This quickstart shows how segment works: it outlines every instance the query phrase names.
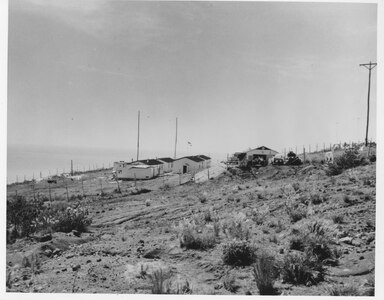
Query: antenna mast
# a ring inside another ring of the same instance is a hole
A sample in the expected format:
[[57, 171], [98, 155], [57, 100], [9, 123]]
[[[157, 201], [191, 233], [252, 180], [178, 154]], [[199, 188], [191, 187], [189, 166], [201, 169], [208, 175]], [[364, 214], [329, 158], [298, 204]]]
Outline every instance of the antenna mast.
[[175, 142], [174, 157], [175, 160], [176, 158], [176, 153], [177, 141], [177, 137], [178, 123], [178, 118], [176, 118], [176, 127]]
[[139, 147], [140, 131], [140, 109], [138, 112], [138, 130], [137, 145], [137, 162], [139, 159]]

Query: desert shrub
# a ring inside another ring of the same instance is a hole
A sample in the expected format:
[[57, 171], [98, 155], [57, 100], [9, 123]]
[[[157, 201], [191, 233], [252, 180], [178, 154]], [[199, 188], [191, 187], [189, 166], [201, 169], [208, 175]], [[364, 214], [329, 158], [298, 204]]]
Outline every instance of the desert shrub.
[[236, 293], [240, 286], [236, 283], [236, 281], [235, 277], [231, 274], [229, 274], [229, 273], [225, 275], [223, 279], [223, 285], [226, 290], [232, 293]]
[[256, 251], [255, 247], [251, 245], [248, 241], [233, 241], [223, 245], [223, 260], [225, 264], [237, 266], [244, 266], [251, 265], [255, 261], [256, 255]]
[[204, 213], [204, 218], [205, 222], [211, 222], [213, 221], [212, 216], [211, 210], [209, 209], [207, 210], [205, 210]]
[[295, 223], [300, 220], [307, 217], [307, 208], [299, 203], [291, 203], [290, 205], [286, 204], [286, 210], [292, 223]]
[[92, 219], [88, 217], [88, 210], [80, 206], [74, 207], [76, 208], [71, 207], [67, 207], [65, 211], [60, 212], [56, 217], [57, 221], [55, 222], [53, 227], [55, 231], [66, 232], [71, 232], [72, 230], [76, 230], [80, 232], [85, 232], [88, 226], [92, 223]]
[[151, 200], [150, 199], [146, 199], [145, 204], [148, 208], [151, 204]]
[[290, 239], [289, 244], [290, 249], [305, 252], [312, 257], [316, 258], [319, 263], [334, 261], [337, 257], [337, 250], [333, 247], [334, 241], [326, 233], [324, 228], [322, 224], [316, 221], [307, 226], [306, 230], [302, 232], [299, 231], [294, 237]]
[[329, 176], [335, 176], [341, 174], [343, 172], [343, 168], [340, 166], [334, 163], [335, 164], [329, 164], [327, 170], [326, 169], [326, 174]]
[[376, 162], [376, 155], [374, 154], [369, 156], [369, 161], [372, 162]]
[[175, 288], [171, 280], [172, 275], [169, 271], [167, 272], [160, 268], [151, 274], [144, 273], [150, 278], [152, 284], [151, 288], [152, 294], [192, 294], [192, 288], [190, 284], [187, 280], [182, 283], [177, 283]]
[[28, 201], [25, 197], [21, 196], [17, 196], [13, 199], [7, 201], [7, 223], [8, 227], [13, 227], [12, 231], [15, 237], [21, 237], [28, 236], [38, 230], [38, 225], [36, 222], [43, 207], [43, 201], [39, 200], [32, 200]]
[[318, 194], [311, 194], [310, 199], [311, 199], [311, 203], [314, 205], [317, 205], [322, 203], [323, 201], [322, 197]]
[[344, 216], [340, 214], [334, 214], [333, 216], [332, 214], [332, 218], [331, 216], [333, 222], [336, 224], [342, 224], [344, 221]]
[[298, 284], [302, 284], [309, 285], [316, 284], [323, 280], [324, 280], [325, 270], [322, 264], [318, 261], [316, 257], [312, 256], [308, 253], [302, 253], [298, 254], [287, 254], [284, 256], [283, 263], [281, 270], [282, 280], [287, 283]]
[[160, 187], [160, 190], [165, 191], [167, 191], [171, 189], [171, 185], [168, 183], [166, 183]]
[[338, 285], [336, 284], [326, 288], [326, 291], [328, 295], [333, 296], [362, 296], [362, 294], [359, 288], [355, 285]]
[[285, 228], [280, 219], [277, 221], [277, 223], [275, 227], [275, 232], [278, 233], [279, 233], [285, 229]]
[[228, 222], [223, 225], [223, 230], [227, 235], [228, 236], [234, 239], [243, 240], [248, 240], [250, 235], [249, 229], [247, 227], [245, 223], [245, 215], [241, 213], [240, 213]]
[[296, 182], [292, 184], [292, 186], [295, 192], [297, 192], [300, 188], [300, 184], [297, 182]]
[[277, 244], [278, 242], [277, 236], [274, 234], [270, 236], [269, 239], [270, 242], [273, 243]]
[[322, 223], [318, 221], [313, 221], [313, 222], [308, 224], [307, 227], [309, 233], [313, 233], [319, 235], [324, 235], [326, 234], [326, 230], [323, 224], [324, 223]]
[[84, 197], [80, 194], [74, 195], [73, 193], [69, 199], [69, 201], [73, 201], [82, 200], [83, 198]]
[[169, 272], [165, 272], [161, 269], [155, 271], [151, 274], [147, 274], [150, 279], [152, 284], [151, 290], [153, 295], [154, 294], [170, 294], [171, 292], [171, 282], [167, 280], [171, 277], [170, 276]]
[[192, 287], [189, 282], [190, 281], [186, 280], [182, 283], [177, 283], [175, 289], [171, 289], [171, 294], [192, 294]]
[[276, 266], [274, 257], [265, 253], [262, 253], [257, 257], [256, 262], [253, 266], [253, 275], [257, 286], [259, 290], [260, 295], [276, 295], [277, 291], [274, 287], [274, 282], [279, 275], [278, 270]]
[[294, 237], [289, 240], [289, 248], [293, 250], [304, 251], [305, 249], [305, 243], [302, 237]]
[[350, 196], [346, 195], [343, 196], [343, 201], [344, 203], [349, 205], [353, 203], [353, 200], [351, 200]]
[[331, 243], [332, 243], [328, 237], [314, 234], [310, 234], [306, 237], [305, 244], [305, 251], [316, 258], [319, 262], [322, 262], [327, 259], [335, 259], [336, 257], [336, 251], [331, 247]]
[[329, 165], [327, 172], [327, 174], [331, 176], [340, 174], [345, 170], [356, 167], [361, 165], [365, 165], [367, 163], [365, 158], [359, 154], [359, 152], [355, 149], [347, 149], [341, 156], [337, 157], [334, 159], [334, 163]]
[[183, 228], [183, 230], [180, 239], [180, 246], [187, 249], [206, 250], [212, 248], [216, 245], [216, 237], [215, 233], [211, 232], [207, 232], [207, 231], [200, 233], [197, 232], [195, 227], [193, 226], [188, 225]]
[[262, 225], [264, 223], [266, 216], [266, 215], [262, 213], [257, 211], [258, 210], [252, 210], [252, 215], [251, 219], [258, 225]]
[[199, 194], [198, 197], [199, 201], [203, 204], [207, 202], [207, 196], [204, 194]]

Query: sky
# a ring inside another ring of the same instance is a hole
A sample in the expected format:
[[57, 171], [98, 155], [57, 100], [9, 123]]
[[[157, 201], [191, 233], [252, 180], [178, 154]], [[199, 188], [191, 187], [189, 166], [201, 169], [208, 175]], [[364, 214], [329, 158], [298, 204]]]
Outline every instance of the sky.
[[[135, 149], [137, 141], [137, 116], [140, 109], [140, 149], [168, 151], [173, 157], [175, 136], [175, 119], [178, 118], [178, 150], [199, 153], [231, 153], [263, 145], [280, 152], [284, 148], [335, 143], [341, 141], [363, 141], [365, 137], [368, 83], [368, 70], [358, 65], [377, 61], [377, 5], [373, 3], [190, 2], [142, 2], [103, 0], [9, 0], [8, 48], [7, 144], [52, 147]], [[376, 140], [376, 68], [372, 71], [369, 139]]]

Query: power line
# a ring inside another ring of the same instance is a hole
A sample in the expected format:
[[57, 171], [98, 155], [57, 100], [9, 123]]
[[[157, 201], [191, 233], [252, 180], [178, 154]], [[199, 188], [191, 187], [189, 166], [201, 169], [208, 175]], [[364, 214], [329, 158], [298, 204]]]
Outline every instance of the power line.
[[370, 63], [368, 64], [360, 64], [360, 66], [363, 66], [369, 70], [369, 74], [368, 91], [367, 109], [367, 120], [366, 131], [365, 146], [368, 146], [368, 135], [369, 121], [369, 117], [370, 99], [370, 90], [371, 74], [371, 70], [375, 68], [377, 64], [377, 63], [368, 62]]

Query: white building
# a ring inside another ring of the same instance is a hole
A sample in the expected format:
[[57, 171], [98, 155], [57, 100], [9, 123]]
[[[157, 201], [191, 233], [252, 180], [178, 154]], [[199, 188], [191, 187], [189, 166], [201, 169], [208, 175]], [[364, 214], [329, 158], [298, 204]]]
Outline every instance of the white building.
[[164, 173], [172, 172], [173, 170], [173, 165], [174, 159], [167, 157], [163, 158], [157, 158], [157, 160], [163, 163], [163, 169]]
[[142, 160], [129, 163], [122, 161], [118, 162], [114, 162], [114, 166], [113, 171], [115, 172], [118, 179], [124, 179], [128, 180], [133, 179], [150, 179], [158, 176], [163, 174], [163, 163], [157, 160], [151, 159], [145, 159], [147, 160]]
[[183, 157], [175, 160], [173, 163], [173, 172], [182, 174], [187, 173], [194, 173], [199, 171], [205, 168], [205, 164], [206, 164], [204, 159], [199, 157], [200, 156], [186, 156], [188, 157]]
[[199, 155], [198, 157], [204, 160], [203, 167], [206, 168], [210, 168], [211, 166], [211, 158], [207, 156], [203, 155]]

